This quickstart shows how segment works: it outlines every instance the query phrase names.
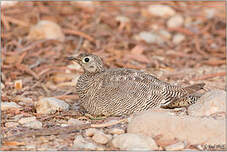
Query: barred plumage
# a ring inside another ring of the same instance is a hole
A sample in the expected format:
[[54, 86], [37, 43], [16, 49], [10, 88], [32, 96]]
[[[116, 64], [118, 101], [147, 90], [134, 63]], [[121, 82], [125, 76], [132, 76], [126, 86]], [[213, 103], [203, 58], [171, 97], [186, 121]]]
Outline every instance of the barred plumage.
[[113, 115], [117, 116], [124, 115], [128, 115], [132, 113], [149, 109], [157, 107], [169, 108], [173, 108], [178, 107], [187, 106], [196, 102], [199, 97], [191, 95], [202, 88], [205, 84], [203, 83], [190, 86], [184, 88], [179, 86], [175, 86], [168, 83], [164, 82], [153, 76], [137, 70], [120, 68], [116, 69], [105, 69], [102, 61], [100, 57], [90, 54], [84, 54], [86, 53], [78, 55], [77, 57], [70, 57], [69, 59], [75, 61], [81, 65], [84, 70], [84, 74], [82, 74], [78, 80], [76, 88], [78, 94], [80, 98], [81, 105], [86, 109], [88, 113], [95, 115], [104, 115], [108, 116]]

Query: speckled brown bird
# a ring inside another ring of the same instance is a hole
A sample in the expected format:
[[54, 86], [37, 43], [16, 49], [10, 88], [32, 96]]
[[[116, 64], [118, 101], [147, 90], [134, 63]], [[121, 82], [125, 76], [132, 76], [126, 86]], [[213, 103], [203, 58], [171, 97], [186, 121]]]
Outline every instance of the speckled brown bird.
[[153, 76], [137, 70], [131, 69], [119, 68], [113, 69], [109, 69], [105, 68], [102, 59], [98, 56], [91, 54], [83, 53], [76, 56], [68, 57], [68, 59], [76, 62], [82, 66], [84, 73], [80, 76], [76, 85], [76, 89], [80, 99], [80, 103], [85, 109], [88, 113], [97, 116], [116, 116], [127, 115], [131, 114], [135, 112], [146, 110], [157, 107], [168, 108], [182, 107], [186, 107], [196, 102], [200, 96], [194, 95], [194, 93], [203, 88], [205, 84], [203, 83], [193, 85], [186, 87], [177, 86], [164, 82]]

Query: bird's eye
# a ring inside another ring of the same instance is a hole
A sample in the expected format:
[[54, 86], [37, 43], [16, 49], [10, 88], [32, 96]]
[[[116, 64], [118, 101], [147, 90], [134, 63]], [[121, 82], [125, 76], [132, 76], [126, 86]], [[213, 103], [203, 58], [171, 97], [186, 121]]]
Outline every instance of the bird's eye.
[[86, 57], [85, 59], [84, 57], [84, 62], [86, 63], [90, 61], [90, 59]]

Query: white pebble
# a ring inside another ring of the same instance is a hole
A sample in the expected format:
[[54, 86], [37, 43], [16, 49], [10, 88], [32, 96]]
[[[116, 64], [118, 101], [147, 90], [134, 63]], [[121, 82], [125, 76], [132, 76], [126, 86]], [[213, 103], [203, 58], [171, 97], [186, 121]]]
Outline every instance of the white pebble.
[[21, 118], [18, 122], [24, 126], [27, 127], [31, 128], [38, 129], [42, 128], [42, 123], [40, 121], [36, 120], [36, 117], [29, 117], [25, 118]]
[[169, 31], [164, 30], [160, 30], [159, 33], [161, 36], [167, 39], [171, 39], [172, 36], [171, 33], [167, 32]]
[[18, 2], [16, 1], [2, 1], [1, 4], [2, 7], [8, 7], [13, 6]]
[[1, 110], [4, 111], [10, 109], [19, 109], [22, 107], [20, 106], [14, 102], [1, 102]]
[[43, 98], [38, 101], [35, 106], [36, 108], [36, 112], [40, 114], [48, 114], [55, 113], [57, 111], [67, 111], [69, 109], [69, 105], [62, 100], [57, 99], [53, 97], [48, 97], [50, 98]]
[[7, 128], [11, 127], [15, 127], [19, 125], [17, 122], [6, 122], [5, 125]]
[[128, 17], [122, 16], [117, 16], [116, 19], [116, 21], [123, 23], [126, 23], [130, 21]]
[[1, 81], [1, 89], [4, 89], [5, 87], [5, 86]]
[[210, 19], [214, 17], [216, 13], [216, 10], [213, 8], [206, 8], [204, 11], [207, 18]]
[[162, 44], [163, 42], [162, 38], [157, 34], [153, 32], [142, 32], [140, 33], [139, 34], [139, 39], [143, 40], [148, 43], [153, 43]]
[[125, 133], [126, 132], [122, 129], [118, 128], [113, 128], [109, 130], [109, 133], [113, 134], [117, 134], [117, 135]]
[[185, 146], [185, 143], [183, 142], [179, 142], [171, 145], [166, 146], [165, 149], [165, 150], [170, 151], [172, 151], [183, 150]]
[[104, 148], [95, 144], [96, 143], [93, 143], [83, 138], [83, 136], [79, 135], [75, 137], [72, 148], [76, 150], [104, 150]]
[[61, 27], [57, 24], [51, 21], [43, 20], [42, 20], [38, 22], [35, 26], [31, 27], [28, 37], [28, 39], [36, 40], [47, 39], [53, 39], [61, 41], [64, 41], [65, 37], [63, 32], [62, 31]]
[[102, 132], [97, 132], [93, 135], [92, 139], [97, 143], [101, 144], [105, 144], [109, 142], [112, 138], [112, 136], [111, 135], [107, 135]]
[[34, 117], [30, 117], [22, 118], [18, 121], [20, 124], [23, 124], [31, 122], [36, 120], [36, 117], [32, 116]]
[[68, 121], [68, 124], [71, 125], [80, 125], [84, 124], [84, 122], [80, 120], [72, 118], [71, 117]]
[[145, 136], [137, 134], [125, 133], [127, 134], [122, 134], [115, 137], [114, 138], [112, 141], [113, 146], [119, 148], [120, 148], [120, 150], [152, 150], [158, 150], [158, 147], [154, 140], [150, 137]]
[[86, 130], [85, 133], [86, 136], [89, 137], [93, 136], [95, 133], [95, 132], [99, 132], [99, 130], [94, 128], [90, 128]]
[[169, 6], [163, 5], [150, 5], [148, 9], [148, 10], [151, 15], [163, 17], [167, 17], [172, 16], [176, 14], [175, 10]]
[[180, 15], [176, 15], [172, 17], [167, 21], [167, 24], [168, 28], [174, 28], [182, 26], [184, 22], [184, 18]]
[[175, 44], [180, 44], [183, 40], [184, 42], [185, 36], [182, 34], [177, 34], [173, 36], [173, 38], [172, 42]]
[[41, 129], [42, 127], [42, 123], [40, 121], [36, 120], [28, 123], [25, 123], [23, 126], [35, 129]]

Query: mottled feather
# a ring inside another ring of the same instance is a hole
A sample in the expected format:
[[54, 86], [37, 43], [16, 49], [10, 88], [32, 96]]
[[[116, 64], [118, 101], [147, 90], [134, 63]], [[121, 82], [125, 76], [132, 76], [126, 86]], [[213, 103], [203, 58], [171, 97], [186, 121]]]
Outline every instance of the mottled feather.
[[164, 82], [153, 76], [137, 70], [120, 68], [116, 69], [106, 69], [100, 57], [90, 54], [81, 54], [69, 59], [74, 60], [82, 66], [84, 70], [84, 74], [82, 74], [78, 80], [76, 88], [78, 94], [80, 98], [81, 105], [86, 109], [88, 113], [95, 115], [104, 115], [108, 116], [112, 115], [116, 116], [133, 114], [132, 113], [158, 107], [168, 108], [172, 108], [182, 106], [187, 106], [191, 104], [195, 103], [198, 98], [199, 97], [191, 95], [192, 94], [201, 89], [202, 89], [205, 84], [196, 84], [191, 86], [185, 87], [177, 86]]

